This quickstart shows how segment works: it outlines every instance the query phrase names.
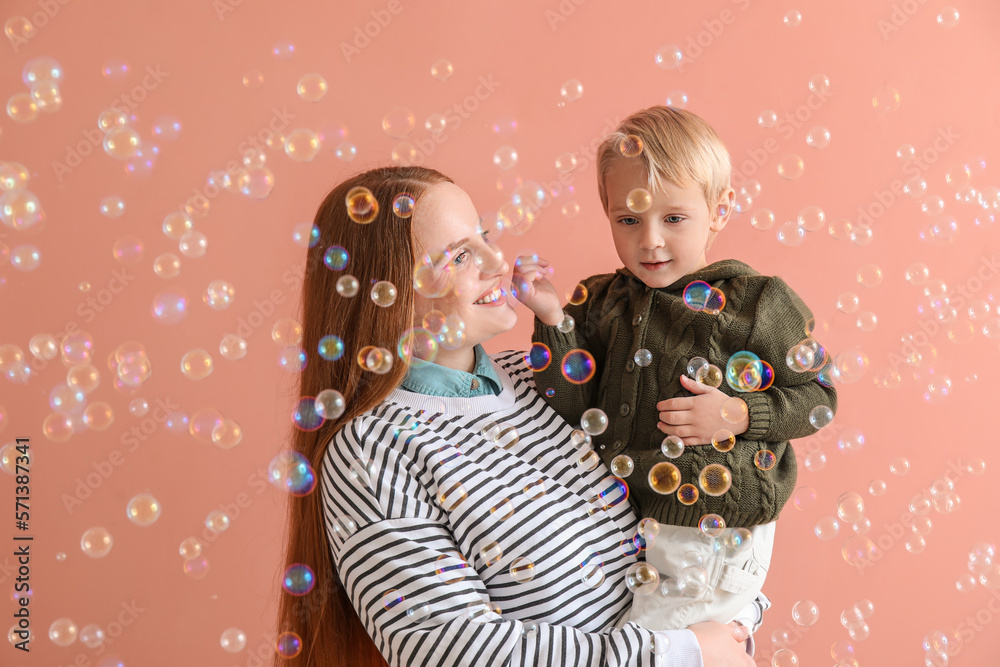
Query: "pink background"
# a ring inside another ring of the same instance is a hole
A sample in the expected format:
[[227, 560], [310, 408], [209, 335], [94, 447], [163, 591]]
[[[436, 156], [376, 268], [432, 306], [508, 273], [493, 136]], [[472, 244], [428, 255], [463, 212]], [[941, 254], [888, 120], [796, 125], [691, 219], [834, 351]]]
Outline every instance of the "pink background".
[[[0, 642], [0, 664], [93, 665], [114, 654], [128, 665], [255, 665], [267, 653], [275, 612], [284, 517], [282, 493], [264, 483], [268, 463], [286, 441], [295, 377], [277, 366], [280, 349], [267, 334], [278, 317], [295, 316], [303, 249], [292, 237], [334, 183], [359, 170], [388, 162], [396, 140], [381, 130], [381, 118], [394, 106], [412, 110], [417, 126], [407, 140], [427, 153], [420, 162], [454, 177], [484, 212], [495, 211], [512, 195], [515, 178], [552, 185], [557, 155], [576, 151], [580, 162], [525, 235], [504, 234], [499, 243], [509, 258], [533, 250], [552, 260], [557, 288], [568, 293], [582, 276], [618, 267], [586, 147], [626, 114], [684, 91], [689, 108], [712, 122], [730, 149], [737, 174], [759, 181], [762, 191], [717, 239], [708, 259], [735, 257], [791, 283], [819, 319], [818, 336], [834, 353], [859, 348], [870, 361], [863, 378], [840, 386], [840, 409], [833, 424], [798, 446], [801, 486], [815, 489], [816, 502], [781, 514], [774, 565], [764, 590], [774, 603], [759, 634], [759, 665], [785, 644], [807, 665], [833, 664], [831, 645], [849, 640], [840, 612], [862, 599], [871, 599], [870, 638], [852, 642], [859, 665], [923, 664], [923, 637], [955, 627], [966, 636], [950, 665], [993, 665], [1000, 650], [1000, 593], [978, 585], [963, 593], [955, 588], [973, 544], [998, 542], [995, 413], [998, 343], [967, 310], [984, 302], [995, 320], [1000, 299], [997, 232], [988, 209], [955, 199], [960, 188], [945, 181], [948, 170], [968, 163], [974, 189], [995, 204], [1000, 123], [1000, 5], [986, 0], [956, 2], [958, 25], [939, 25], [946, 1], [814, 1], [606, 2], [400, 3], [392, 15], [386, 2], [73, 2], [61, 5], [12, 0], [1, 16], [44, 16], [35, 35], [23, 45], [2, 44], [1, 99], [26, 90], [20, 71], [31, 58], [53, 56], [64, 68], [63, 108], [24, 125], [0, 116], [0, 159], [23, 163], [48, 218], [44, 229], [27, 233], [0, 226], [6, 247], [33, 244], [41, 252], [40, 268], [27, 272], [0, 265], [0, 342], [24, 349], [34, 334], [62, 332], [71, 322], [92, 335], [101, 384], [87, 399], [111, 404], [116, 421], [103, 433], [81, 428], [66, 441], [52, 442], [41, 433], [51, 389], [66, 380], [63, 362], [35, 360], [28, 384], [0, 381], [0, 403], [6, 412], [0, 443], [31, 436], [33, 643], [30, 658]], [[240, 142], [266, 128], [276, 108], [294, 116], [287, 127], [324, 131], [327, 140], [312, 162], [295, 162], [279, 150], [266, 152], [276, 185], [263, 201], [224, 191], [193, 225], [209, 238], [206, 256], [190, 260], [161, 232], [162, 219], [205, 186], [208, 173], [240, 158]], [[166, 73], [132, 109], [132, 125], [160, 154], [148, 175], [127, 174], [123, 163], [96, 149], [66, 174], [54, 170], [117, 97], [141, 85], [148, 67]], [[243, 428], [243, 443], [227, 451], [129, 414], [128, 402], [138, 396], [169, 402], [187, 414], [212, 406]], [[817, 521], [837, 514], [837, 498], [847, 491], [861, 494], [881, 558], [860, 572], [841, 556], [851, 525], [827, 542], [813, 534]], [[920, 340], [921, 366], [903, 362], [901, 337], [936, 322], [927, 297], [903, 275], [917, 261], [947, 284], [959, 325], [976, 329], [970, 340], [948, 334], [949, 323]], [[932, 524], [923, 553], [908, 552], [900, 525], [912, 498], [950, 471], [961, 506], [949, 514], [930, 509]], [[775, 232], [806, 206], [821, 206], [828, 221], [873, 214], [871, 242], [864, 246], [814, 230], [795, 248], [780, 244]], [[112, 630], [125, 603], [143, 609], [105, 649], [55, 646], [46, 636], [50, 623], [59, 617]], [[106, 360], [120, 343], [143, 341], [155, 372], [133, 395], [117, 391]], [[198, 581], [183, 573], [178, 543], [204, 531], [204, 516], [218, 508], [231, 510], [231, 527], [205, 544], [209, 573]], [[0, 529], [0, 630], [6, 631], [13, 612], [13, 516]], [[182, 325], [163, 326], [150, 315], [153, 296], [166, 287], [186, 292], [190, 311]], [[261, 310], [264, 323], [250, 331], [247, 357], [233, 363], [218, 355], [219, 340]], [[163, 514], [151, 527], [136, 527], [124, 515], [127, 501], [141, 491], [157, 497]], [[194, 382], [180, 373], [180, 357], [195, 347], [211, 351], [216, 367], [208, 378]], [[107, 557], [92, 560], [79, 548], [80, 536], [92, 526], [106, 526], [116, 541]], [[69, 510], [65, 499], [117, 449], [125, 460]], [[228, 310], [212, 311], [199, 297], [215, 278], [232, 282], [237, 294]], [[423, 121], [459, 104], [468, 116], [433, 143]], [[307, 73], [323, 74], [330, 90], [318, 104], [298, 98], [295, 83]], [[527, 347], [531, 321], [521, 307], [518, 328], [488, 344], [490, 350]], [[98, 313], [86, 309], [121, 269], [135, 278]], [[111, 255], [114, 242], [127, 235], [142, 240], [142, 259], [124, 266]], [[167, 251], [182, 257], [181, 276], [165, 281], [151, 271], [154, 258]], [[792, 621], [791, 608], [799, 600], [813, 600], [820, 610], [817, 624], [802, 628]], [[951, 216], [959, 229], [951, 242], [922, 240], [919, 233]], [[161, 116], [175, 116], [183, 127], [176, 141], [157, 140], [150, 129]], [[223, 652], [218, 639], [228, 626], [244, 630], [248, 647], [237, 654]], [[681, 69], [658, 68], [653, 55], [670, 43], [685, 51]], [[927, 180], [921, 199], [890, 192], [917, 171]], [[785, 180], [775, 168], [790, 153], [805, 160], [803, 176]], [[857, 271], [868, 263], [880, 266], [884, 280], [872, 289], [858, 284]], [[125, 199], [125, 215], [108, 220], [97, 207], [110, 194]], [[133, 452], [120, 439], [143, 420], [152, 432]], [[514, 169], [501, 172], [491, 158], [505, 144], [518, 151]], [[872, 100], [889, 86], [899, 92], [898, 110], [878, 110]], [[358, 149], [351, 163], [337, 158], [338, 126]], [[767, 232], [750, 226], [752, 213], [771, 208], [778, 222]], [[375, 36], [348, 59], [342, 50], [366, 25]], [[815, 125], [829, 128], [829, 147], [810, 148], [805, 137]], [[757, 124], [764, 110], [800, 117], [771, 129]], [[559, 88], [572, 78], [583, 84], [582, 98], [564, 103]], [[0, 473], [0, 506], [13, 506], [14, 479]], [[861, 298], [857, 313], [838, 312], [837, 297], [849, 291]], [[130, 65], [126, 77], [105, 77], [101, 67], [116, 58]], [[431, 77], [431, 65], [443, 57], [455, 66], [446, 82]], [[943, 213], [928, 217], [920, 203], [933, 194], [945, 200]], [[823, 102], [806, 85], [819, 73], [830, 78]], [[837, 440], [861, 431], [864, 447], [841, 452]], [[927, 162], [906, 164], [895, 153], [909, 143]], [[924, 398], [929, 384], [950, 379], [949, 395]], [[898, 388], [876, 386], [894, 363], [901, 377]], [[255, 68], [264, 74], [261, 88], [245, 88], [242, 75]], [[284, 39], [296, 47], [289, 59], [275, 58], [271, 47]], [[877, 315], [877, 327], [862, 332], [855, 320], [866, 310]], [[911, 465], [903, 477], [889, 472], [890, 461], [904, 455]], [[808, 471], [803, 461], [818, 448], [827, 460]], [[790, 9], [802, 12], [801, 24], [790, 28], [782, 19]], [[881, 497], [867, 491], [875, 478], [888, 484]], [[985, 474], [965, 472], [976, 458], [985, 461]], [[272, 314], [260, 304], [276, 294], [281, 302]], [[560, 212], [572, 200], [581, 206], [575, 218]], [[789, 634], [773, 645], [772, 632]]]

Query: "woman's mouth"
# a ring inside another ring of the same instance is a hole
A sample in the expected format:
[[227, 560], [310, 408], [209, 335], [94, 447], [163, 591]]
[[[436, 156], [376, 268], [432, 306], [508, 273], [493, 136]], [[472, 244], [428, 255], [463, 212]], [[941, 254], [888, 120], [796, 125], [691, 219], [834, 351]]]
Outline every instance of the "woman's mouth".
[[480, 299], [474, 302], [475, 305], [482, 305], [493, 306], [502, 305], [506, 299], [504, 290], [497, 286], [489, 293]]

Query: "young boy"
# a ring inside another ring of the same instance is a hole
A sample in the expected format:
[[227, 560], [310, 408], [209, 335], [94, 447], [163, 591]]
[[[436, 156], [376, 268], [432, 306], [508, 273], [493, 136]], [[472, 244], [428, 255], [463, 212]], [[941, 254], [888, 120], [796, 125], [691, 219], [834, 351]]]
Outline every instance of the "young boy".
[[[518, 259], [513, 282], [518, 298], [536, 314], [533, 342], [549, 347], [552, 362], [534, 374], [538, 391], [569, 423], [579, 423], [585, 410], [597, 407], [607, 415], [607, 428], [593, 438], [593, 448], [627, 483], [639, 518], [653, 518], [661, 525], [655, 539], [647, 539], [646, 561], [660, 573], [665, 593], [647, 587], [634, 597], [631, 620], [652, 630], [678, 629], [703, 620], [749, 622], [737, 617], [757, 596], [769, 566], [776, 518], [795, 487], [796, 461], [789, 440], [815, 433], [808, 415], [818, 405], [836, 409], [836, 391], [816, 381], [826, 354], [799, 354], [809, 371], [796, 372], [785, 359], [811, 332], [811, 312], [781, 278], [764, 276], [737, 260], [706, 261], [707, 248], [729, 220], [733, 206], [729, 154], [708, 123], [689, 111], [659, 106], [634, 113], [606, 138], [598, 152], [598, 186], [622, 267], [613, 273], [585, 278], [586, 300], [562, 309], [545, 260]], [[762, 363], [750, 368], [765, 375], [760, 390], [736, 391], [727, 381], [702, 383], [687, 376], [689, 361], [703, 359], [726, 375], [727, 362], [734, 353], [750, 351], [773, 368], [773, 385]], [[592, 355], [597, 370], [592, 380], [579, 384], [580, 375], [564, 375], [562, 361], [569, 352], [582, 349]], [[720, 549], [710, 535], [718, 534], [719, 520], [717, 514], [728, 528], [749, 528], [751, 545], [745, 548]], [[566, 334], [564, 318], [568, 313], [576, 324]], [[707, 287], [712, 287], [712, 304], [704, 308]], [[675, 594], [686, 585], [695, 597]]]

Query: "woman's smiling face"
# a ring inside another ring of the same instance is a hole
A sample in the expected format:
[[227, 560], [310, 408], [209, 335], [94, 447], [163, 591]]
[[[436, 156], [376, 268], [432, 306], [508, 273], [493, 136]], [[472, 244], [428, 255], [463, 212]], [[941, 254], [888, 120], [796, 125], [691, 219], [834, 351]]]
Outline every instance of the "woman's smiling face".
[[411, 222], [418, 282], [431, 287], [417, 287], [414, 299], [416, 321], [420, 322], [427, 313], [435, 310], [460, 319], [465, 323], [465, 338], [463, 344], [455, 350], [440, 349], [436, 362], [442, 365], [463, 370], [471, 370], [474, 360], [473, 347], [511, 329], [516, 324], [517, 316], [508, 299], [509, 290], [508, 265], [498, 248], [490, 242], [480, 224], [480, 218], [468, 194], [453, 183], [440, 183], [429, 188], [416, 202]]

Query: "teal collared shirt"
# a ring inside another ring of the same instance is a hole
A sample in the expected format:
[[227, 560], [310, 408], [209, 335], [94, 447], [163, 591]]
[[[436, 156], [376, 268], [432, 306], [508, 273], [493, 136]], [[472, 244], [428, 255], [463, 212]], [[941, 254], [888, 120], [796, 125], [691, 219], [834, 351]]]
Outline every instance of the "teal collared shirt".
[[475, 366], [471, 373], [445, 367], [435, 363], [426, 362], [411, 366], [400, 388], [413, 392], [435, 396], [469, 398], [488, 395], [499, 395], [501, 391], [500, 379], [483, 347], [477, 344], [474, 348], [475, 356]]

